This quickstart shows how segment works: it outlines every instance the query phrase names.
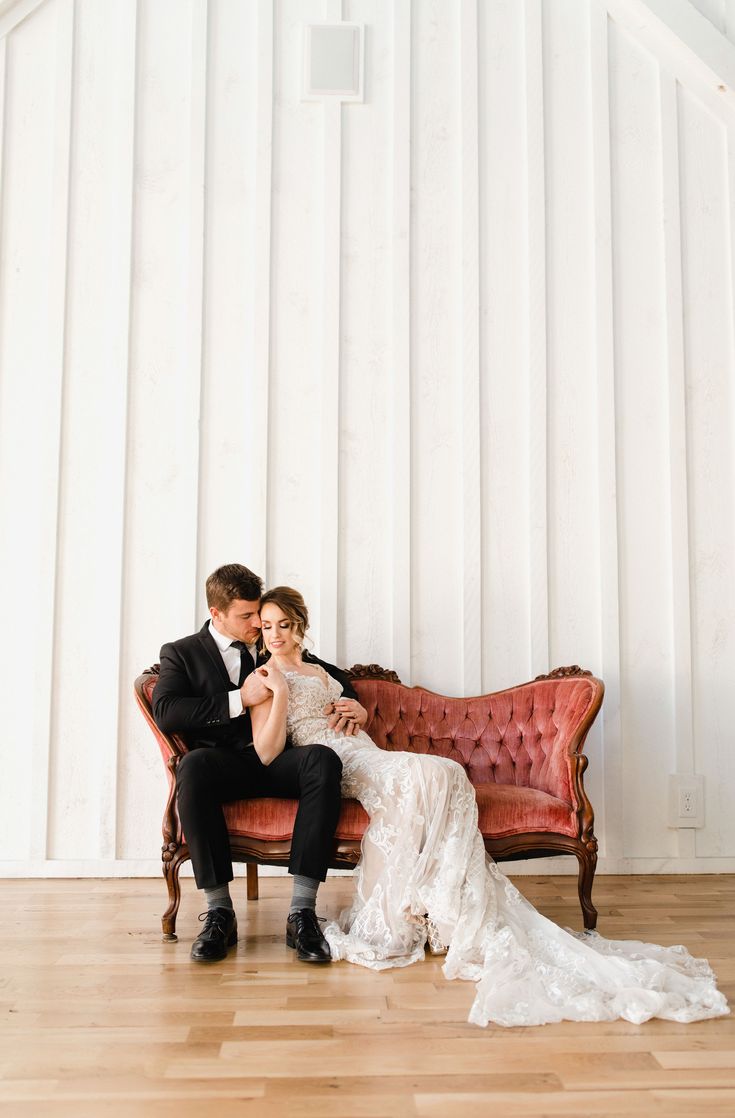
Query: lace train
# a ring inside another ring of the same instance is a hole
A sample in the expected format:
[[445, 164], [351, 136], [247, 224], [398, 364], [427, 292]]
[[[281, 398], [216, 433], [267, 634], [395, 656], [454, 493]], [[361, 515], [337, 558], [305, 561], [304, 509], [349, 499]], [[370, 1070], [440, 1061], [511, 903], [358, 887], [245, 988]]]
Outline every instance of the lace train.
[[655, 1016], [683, 1023], [730, 1013], [706, 960], [693, 958], [682, 945], [668, 948], [636, 941], [610, 941], [594, 933], [576, 934], [555, 925], [532, 907], [486, 854], [478, 827], [475, 792], [462, 767], [448, 758], [380, 750], [363, 731], [349, 739], [330, 730], [322, 711], [325, 703], [338, 697], [342, 687], [324, 672], [324, 679], [286, 672], [289, 689], [288, 729], [295, 746], [321, 742], [336, 750], [343, 762], [342, 794], [359, 800], [370, 817], [355, 878], [353, 904], [324, 929], [334, 957], [377, 970], [410, 965], [423, 958], [429, 917], [437, 939], [448, 946], [443, 974], [477, 983], [469, 1020], [478, 1025], [536, 1025], [564, 1020], [603, 1021], [622, 1018], [637, 1024]]

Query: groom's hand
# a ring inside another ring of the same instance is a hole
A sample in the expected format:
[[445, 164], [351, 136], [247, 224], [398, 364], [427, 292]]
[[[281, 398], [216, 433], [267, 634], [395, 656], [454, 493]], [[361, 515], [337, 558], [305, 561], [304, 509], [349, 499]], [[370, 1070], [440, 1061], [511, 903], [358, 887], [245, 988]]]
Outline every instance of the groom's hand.
[[262, 677], [257, 670], [248, 675], [240, 688], [240, 693], [243, 709], [247, 707], [254, 706], [266, 700], [270, 696], [271, 691], [266, 685]]
[[328, 724], [330, 728], [347, 736], [354, 736], [361, 727], [365, 725], [368, 717], [367, 712], [355, 699], [340, 699], [324, 708], [324, 713], [328, 715]]

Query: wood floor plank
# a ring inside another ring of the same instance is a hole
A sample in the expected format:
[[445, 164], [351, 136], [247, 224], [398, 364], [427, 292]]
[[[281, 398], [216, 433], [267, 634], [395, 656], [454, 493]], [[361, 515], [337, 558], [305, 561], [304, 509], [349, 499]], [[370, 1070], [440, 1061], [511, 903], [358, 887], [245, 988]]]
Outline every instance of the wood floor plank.
[[[67, 1118], [198, 1118], [212, 1107], [218, 1118], [253, 1115], [259, 1118], [445, 1118], [496, 1115], [735, 1115], [735, 1016], [686, 1026], [659, 1020], [639, 1026], [620, 1021], [592, 1025], [572, 1022], [528, 1029], [476, 1028], [465, 1020], [475, 992], [470, 983], [444, 981], [440, 959], [430, 957], [413, 967], [378, 974], [345, 964], [317, 967], [301, 964], [284, 945], [284, 917], [290, 887], [286, 878], [262, 879], [260, 902], [237, 899], [240, 943], [225, 961], [208, 967], [191, 963], [188, 946], [197, 929], [198, 899], [192, 883], [185, 881], [177, 944], [160, 941], [160, 913], [166, 897], [160, 880], [0, 882], [0, 1117]], [[594, 888], [602, 935], [684, 945], [711, 960], [726, 996], [735, 1000], [735, 876], [600, 878]], [[575, 878], [517, 878], [518, 886], [546, 915], [565, 926], [580, 927]], [[351, 886], [345, 879], [330, 879], [320, 893], [320, 912], [334, 917], [347, 902]]]

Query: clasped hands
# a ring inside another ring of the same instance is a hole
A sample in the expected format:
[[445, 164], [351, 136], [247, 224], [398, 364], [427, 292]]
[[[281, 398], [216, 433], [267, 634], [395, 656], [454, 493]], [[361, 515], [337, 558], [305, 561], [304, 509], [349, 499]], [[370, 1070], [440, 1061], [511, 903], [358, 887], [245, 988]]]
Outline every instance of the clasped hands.
[[247, 676], [240, 688], [240, 694], [243, 708], [255, 706], [265, 701], [269, 696], [278, 692], [287, 690], [286, 680], [281, 671], [273, 665], [269, 665], [258, 668]]
[[341, 698], [333, 702], [327, 703], [323, 709], [323, 713], [328, 716], [328, 727], [347, 736], [354, 736], [367, 721], [367, 711], [355, 700], [347, 698]]
[[[269, 695], [286, 688], [286, 680], [277, 668], [265, 666], [257, 669], [248, 675], [240, 688], [240, 692], [243, 708], [256, 705], [266, 700]], [[341, 698], [324, 705], [323, 714], [328, 716], [328, 727], [347, 736], [354, 736], [368, 720], [367, 711], [355, 699]]]

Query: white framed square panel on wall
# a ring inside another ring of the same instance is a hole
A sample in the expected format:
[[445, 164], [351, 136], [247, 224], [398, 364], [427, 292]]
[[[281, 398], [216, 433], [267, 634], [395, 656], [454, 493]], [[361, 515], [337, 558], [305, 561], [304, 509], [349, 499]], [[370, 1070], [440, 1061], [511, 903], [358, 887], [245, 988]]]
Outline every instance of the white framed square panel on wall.
[[363, 102], [364, 46], [364, 25], [352, 23], [320, 23], [304, 24], [303, 35], [303, 70], [302, 101], [332, 100], [354, 102]]

